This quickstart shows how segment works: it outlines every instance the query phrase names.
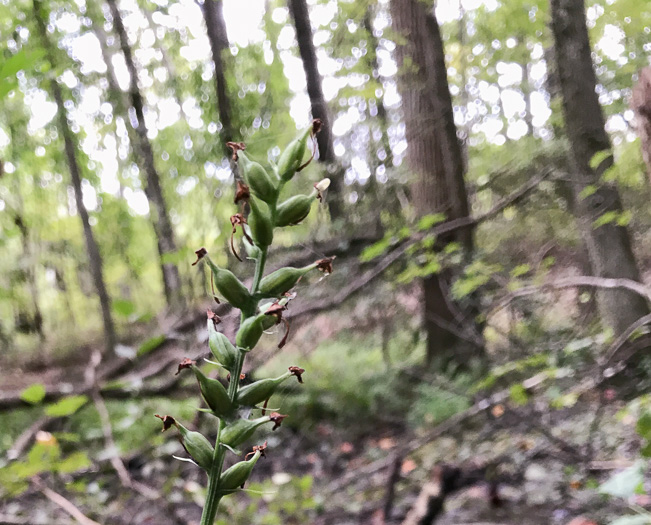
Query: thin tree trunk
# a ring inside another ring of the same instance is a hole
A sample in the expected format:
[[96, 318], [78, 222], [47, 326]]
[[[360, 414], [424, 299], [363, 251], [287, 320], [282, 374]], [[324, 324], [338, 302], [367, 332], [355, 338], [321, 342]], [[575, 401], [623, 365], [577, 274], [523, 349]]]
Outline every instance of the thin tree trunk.
[[[593, 275], [608, 278], [626, 278], [636, 281], [640, 280], [627, 229], [614, 221], [595, 227], [594, 221], [606, 213], [621, 214], [622, 206], [616, 185], [601, 180], [602, 173], [612, 162], [612, 155], [596, 169], [591, 168], [591, 160], [596, 153], [610, 150], [610, 143], [596, 92], [596, 76], [593, 68], [583, 0], [551, 0], [552, 26], [555, 42], [555, 52], [562, 95], [566, 131], [571, 147], [571, 160], [573, 167], [572, 193], [578, 222], [587, 248]], [[649, 312], [648, 306], [642, 298], [630, 291], [619, 289], [597, 291], [597, 303], [602, 321], [617, 334], [621, 333], [635, 321]], [[588, 187], [593, 193], [584, 191]]]
[[519, 64], [522, 70], [522, 76], [521, 89], [525, 104], [524, 119], [527, 126], [527, 135], [532, 137], [534, 132], [533, 117], [531, 107], [531, 86], [529, 66], [530, 53], [527, 48], [526, 39], [522, 38], [518, 40], [518, 45], [522, 47], [523, 57], [523, 61]]
[[319, 72], [308, 7], [305, 0], [289, 0], [289, 9], [294, 21], [299, 50], [306, 78], [308, 95], [310, 99], [313, 118], [322, 120], [322, 127], [317, 139], [319, 154], [319, 161], [323, 163], [331, 174], [331, 182], [329, 190], [328, 206], [331, 218], [334, 221], [341, 217], [342, 213], [341, 206], [343, 175], [344, 171], [336, 160], [331, 123], [327, 105], [323, 93], [321, 76]]
[[[146, 173], [146, 166], [141, 155], [137, 154], [139, 138], [134, 128], [128, 124], [128, 111], [129, 103], [127, 99], [127, 94], [120, 89], [112, 59], [107, 36], [101, 24], [97, 22], [99, 15], [94, 9], [94, 5], [91, 1], [88, 5], [88, 14], [93, 20], [92, 29], [100, 44], [102, 56], [107, 68], [106, 78], [108, 85], [108, 96], [114, 107], [114, 119], [116, 144], [119, 143], [117, 116], [120, 115], [124, 120], [129, 142], [131, 146], [130, 159], [138, 166], [142, 173]], [[121, 255], [125, 257], [130, 274], [136, 283], [138, 277], [132, 264], [130, 264], [126, 246]], [[162, 259], [160, 259], [161, 277], [163, 277], [164, 290], [165, 284], [164, 278], [165, 270]], [[118, 173], [120, 199], [123, 198], [123, 191], [122, 181]], [[123, 170], [123, 161], [118, 157], [118, 169]], [[157, 234], [152, 215], [152, 225], [155, 237]]]
[[[401, 69], [408, 60], [414, 65], [403, 73], [399, 79], [409, 152], [406, 156], [409, 167], [417, 177], [411, 189], [412, 201], [419, 214], [444, 213], [449, 220], [468, 216], [469, 210], [464, 178], [462, 153], [454, 122], [452, 102], [449, 90], [443, 45], [434, 10], [421, 0], [391, 0], [391, 12], [394, 28], [407, 42], [396, 47], [397, 57]], [[436, 360], [444, 365], [454, 357], [458, 363], [468, 364], [470, 353], [460, 337], [474, 322], [467, 317], [471, 312], [454, 303], [449, 293], [449, 271], [428, 276], [424, 281], [424, 320], [427, 333], [427, 359], [430, 364]], [[466, 229], [444, 239], [439, 239], [440, 243], [457, 241], [469, 256], [473, 249], [472, 230]]]
[[176, 307], [182, 303], [182, 284], [177, 266], [165, 259], [176, 252], [176, 246], [173, 229], [169, 217], [159, 175], [155, 165], [153, 150], [147, 135], [147, 130], [144, 118], [143, 98], [138, 85], [138, 74], [132, 54], [127, 35], [116, 0], [107, 0], [113, 20], [113, 25], [119, 39], [121, 47], [130, 76], [130, 90], [129, 94], [135, 118], [135, 127], [138, 138], [138, 146], [146, 174], [145, 193], [152, 208], [154, 229], [156, 233], [159, 253], [162, 261], [163, 278], [166, 299], [169, 306]]
[[223, 144], [222, 148], [226, 156], [230, 158], [230, 152], [225, 142], [240, 140], [235, 134], [233, 125], [232, 110], [228, 94], [228, 88], [226, 78], [224, 61], [229, 49], [229, 44], [223, 14], [223, 4], [221, 0], [204, 0], [203, 11], [207, 33], [209, 39], [215, 71], [214, 75], [215, 87], [217, 98], [217, 108], [222, 128], [220, 132]]
[[633, 90], [631, 101], [631, 106], [636, 114], [636, 129], [640, 139], [643, 158], [646, 165], [649, 181], [651, 181], [651, 67], [646, 67], [639, 72], [639, 79]]
[[[14, 222], [21, 234], [21, 240], [23, 251], [23, 264], [25, 269], [28, 288], [31, 298], [33, 310], [33, 326], [42, 341], [46, 340], [43, 328], [43, 319], [39, 301], [39, 292], [37, 281], [36, 269], [37, 267], [30, 238], [30, 231], [24, 216], [24, 203], [22, 197], [22, 192], [21, 175], [15, 174], [15, 195], [17, 206], [14, 217]], [[16, 152], [13, 146], [15, 143], [14, 127], [9, 123], [9, 132], [10, 142], [12, 146], [11, 152], [13, 161], [17, 161]]]
[[169, 86], [171, 87], [173, 97], [179, 107], [181, 119], [187, 124], [188, 117], [183, 108], [183, 103], [180, 97], [181, 88], [173, 61], [172, 61], [166, 48], [165, 43], [160, 40], [157, 34], [157, 26], [153, 19], [152, 12], [150, 11], [146, 2], [141, 1], [139, 6], [147, 20], [148, 24], [154, 35], [154, 41], [155, 45], [161, 53], [162, 59], [162, 64], [167, 73]]
[[[64, 139], [65, 152], [75, 196], [76, 207], [82, 222], [83, 229], [90, 266], [95, 288], [98, 295], [101, 307], [104, 330], [106, 352], [112, 352], [116, 344], [116, 335], [112, 317], [110, 300], [104, 280], [101, 256], [90, 225], [88, 212], [83, 201], [81, 174], [76, 155], [76, 145], [68, 122], [61, 89], [55, 77], [51, 79], [52, 92], [57, 106], [60, 131]], [[34, 14], [43, 45], [52, 69], [56, 72], [56, 63], [49, 39], [41, 0], [33, 0]]]

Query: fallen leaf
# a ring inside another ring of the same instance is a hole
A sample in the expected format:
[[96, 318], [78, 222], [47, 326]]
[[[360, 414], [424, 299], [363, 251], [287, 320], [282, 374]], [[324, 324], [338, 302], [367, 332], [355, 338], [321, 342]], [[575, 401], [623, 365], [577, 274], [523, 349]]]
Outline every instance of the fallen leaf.
[[394, 439], [389, 437], [385, 437], [387, 438], [381, 438], [378, 442], [378, 447], [382, 450], [389, 450], [395, 447], [396, 443]]
[[349, 442], [344, 442], [340, 445], [339, 450], [344, 454], [349, 454], [353, 452], [354, 448], [354, 446]]
[[401, 473], [402, 475], [406, 475], [410, 473], [412, 471], [417, 468], [417, 464], [413, 460], [409, 459], [405, 459], [401, 465]]

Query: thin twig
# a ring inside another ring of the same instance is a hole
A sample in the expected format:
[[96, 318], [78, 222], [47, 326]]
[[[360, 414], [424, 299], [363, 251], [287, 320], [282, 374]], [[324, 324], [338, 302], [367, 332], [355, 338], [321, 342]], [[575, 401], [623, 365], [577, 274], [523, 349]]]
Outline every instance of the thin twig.
[[58, 506], [72, 517], [78, 522], [83, 525], [102, 525], [97, 522], [89, 518], [85, 515], [70, 501], [61, 495], [42, 485], [39, 480], [33, 480], [34, 485], [38, 488], [45, 497]]

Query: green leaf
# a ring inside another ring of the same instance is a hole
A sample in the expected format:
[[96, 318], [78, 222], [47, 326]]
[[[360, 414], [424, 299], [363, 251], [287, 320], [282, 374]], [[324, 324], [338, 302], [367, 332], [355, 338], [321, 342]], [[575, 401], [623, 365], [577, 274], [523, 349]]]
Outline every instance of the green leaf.
[[115, 313], [124, 317], [128, 317], [135, 313], [136, 309], [135, 304], [131, 301], [123, 299], [117, 299], [112, 302], [112, 308]]
[[531, 268], [529, 264], [521, 264], [512, 269], [511, 272], [512, 277], [519, 277], [529, 272]]
[[153, 337], [141, 344], [137, 351], [137, 356], [141, 356], [147, 354], [152, 351], [159, 347], [159, 346], [165, 342], [166, 338], [167, 337], [163, 334]]
[[427, 230], [440, 223], [445, 221], [446, 217], [444, 213], [434, 213], [436, 214], [431, 214], [423, 216], [419, 221], [418, 228], [420, 231]]
[[56, 466], [56, 470], [61, 473], [70, 473], [79, 471], [90, 467], [92, 463], [85, 452], [80, 451], [71, 454], [61, 461]]
[[368, 262], [386, 252], [389, 247], [390, 247], [392, 239], [388, 236], [387, 236], [372, 245], [365, 248], [360, 256], [360, 260], [363, 262]]
[[52, 405], [48, 406], [46, 409], [46, 415], [53, 417], [65, 417], [73, 414], [83, 406], [88, 400], [87, 396], [83, 395], [73, 396], [65, 398]]
[[40, 403], [44, 399], [46, 392], [44, 385], [37, 383], [31, 385], [23, 390], [20, 395], [20, 399], [28, 403], [35, 404]]
[[618, 211], [608, 211], [596, 219], [593, 223], [593, 228], [596, 229], [606, 224], [619, 220], [620, 214]]
[[646, 462], [642, 460], [638, 460], [630, 467], [616, 474], [600, 486], [599, 493], [606, 494], [615, 497], [628, 498], [636, 494], [637, 489], [644, 482], [644, 474]]
[[612, 152], [607, 149], [598, 152], [593, 155], [590, 161], [590, 167], [595, 171], [603, 161], [609, 157], [612, 156]]
[[512, 385], [509, 391], [510, 398], [515, 404], [520, 405], [526, 405], [529, 399], [529, 396], [525, 388], [520, 384]]
[[598, 187], [594, 185], [587, 185], [579, 194], [579, 198], [582, 200], [592, 195], [597, 191]]
[[646, 439], [651, 439], [651, 412], [645, 412], [638, 420], [636, 426], [636, 430], [638, 434], [642, 437]]

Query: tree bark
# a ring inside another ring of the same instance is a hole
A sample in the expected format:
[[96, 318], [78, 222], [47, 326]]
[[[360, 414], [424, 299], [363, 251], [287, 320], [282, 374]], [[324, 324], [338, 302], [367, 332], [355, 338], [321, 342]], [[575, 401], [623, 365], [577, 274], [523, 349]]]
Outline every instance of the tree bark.
[[[391, 12], [394, 28], [406, 42], [396, 46], [398, 62], [402, 71], [399, 80], [408, 146], [407, 164], [416, 177], [411, 189], [411, 197], [417, 212], [421, 214], [444, 213], [449, 220], [467, 217], [469, 213], [468, 199], [464, 182], [463, 159], [454, 121], [452, 101], [449, 90], [443, 45], [437, 20], [432, 6], [421, 0], [391, 0]], [[446, 271], [426, 277], [423, 282], [424, 300], [424, 321], [427, 334], [427, 360], [431, 365], [435, 360], [444, 365], [454, 357], [456, 362], [468, 364], [470, 352], [467, 344], [463, 344], [461, 335], [475, 324], [469, 317], [473, 315], [472, 308], [467, 309], [455, 303], [449, 294], [450, 272]], [[439, 244], [457, 241], [469, 256], [473, 249], [472, 230], [468, 228], [439, 239]], [[471, 353], [477, 352], [474, 346]]]
[[329, 189], [328, 207], [332, 221], [341, 217], [342, 213], [341, 205], [343, 177], [344, 171], [337, 161], [335, 156], [331, 122], [327, 105], [323, 93], [321, 76], [319, 72], [308, 7], [305, 0], [289, 0], [288, 5], [294, 22], [299, 50], [306, 78], [308, 95], [310, 100], [313, 119], [321, 119], [322, 127], [317, 137], [319, 156], [318, 160], [325, 165], [330, 174], [331, 182]]
[[220, 132], [222, 139], [225, 156], [230, 157], [230, 151], [225, 142], [240, 140], [235, 135], [233, 124], [231, 104], [228, 95], [228, 90], [225, 73], [224, 56], [229, 51], [229, 44], [223, 14], [223, 5], [221, 0], [204, 0], [203, 11], [215, 69], [214, 74], [215, 87], [217, 98], [217, 108], [222, 128]]
[[646, 165], [650, 182], [651, 180], [651, 67], [646, 67], [639, 72], [639, 79], [633, 90], [631, 102], [631, 106], [636, 115], [636, 129], [640, 139], [643, 158]]
[[[611, 154], [595, 169], [591, 165], [591, 161], [596, 153], [610, 150], [610, 142], [605, 130], [605, 123], [596, 91], [596, 76], [593, 68], [583, 0], [551, 0], [552, 26], [555, 43], [555, 53], [562, 96], [566, 131], [571, 147], [571, 161], [574, 173], [571, 185], [574, 207], [590, 260], [593, 276], [608, 278], [624, 278], [639, 282], [640, 278], [627, 229], [613, 220], [595, 228], [594, 221], [606, 213], [621, 214], [622, 208], [619, 193], [615, 184], [601, 180], [601, 175], [614, 162]], [[649, 311], [646, 301], [632, 292], [625, 290], [602, 290], [597, 293], [597, 303], [602, 322], [618, 334]]]
[[[83, 201], [81, 174], [76, 155], [76, 147], [72, 132], [67, 117], [62, 92], [57, 80], [54, 76], [51, 80], [51, 90], [57, 106], [58, 119], [60, 131], [63, 136], [65, 152], [75, 197], [76, 207], [81, 219], [93, 282], [100, 302], [104, 331], [106, 352], [113, 352], [117, 341], [112, 317], [110, 300], [105, 283], [101, 255], [93, 234], [89, 219], [89, 215]], [[33, 0], [33, 6], [36, 23], [47, 58], [53, 70], [56, 71], [56, 62], [48, 36], [45, 18], [41, 0]]]
[[158, 248], [162, 263], [165, 294], [168, 305], [175, 307], [182, 303], [182, 285], [178, 269], [174, 263], [164, 260], [177, 251], [172, 225], [169, 218], [160, 178], [155, 165], [153, 150], [147, 135], [147, 130], [144, 118], [144, 107], [143, 98], [138, 85], [138, 74], [127, 35], [116, 0], [107, 0], [113, 20], [113, 25], [118, 37], [130, 77], [129, 95], [135, 118], [135, 129], [138, 136], [138, 147], [146, 175], [145, 193], [150, 204], [154, 227], [157, 238]]

